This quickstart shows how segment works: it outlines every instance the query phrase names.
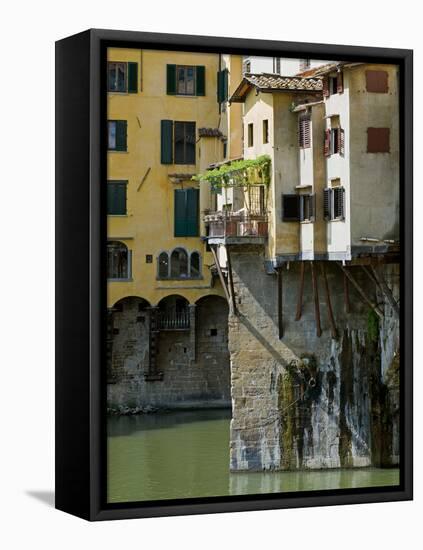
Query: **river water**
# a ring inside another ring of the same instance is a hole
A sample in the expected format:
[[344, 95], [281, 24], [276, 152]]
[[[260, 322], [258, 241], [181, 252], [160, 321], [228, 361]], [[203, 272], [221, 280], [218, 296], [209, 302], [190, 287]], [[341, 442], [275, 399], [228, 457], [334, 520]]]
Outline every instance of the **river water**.
[[348, 470], [330, 470], [287, 472], [230, 473], [228, 468], [229, 462], [229, 427], [231, 414], [229, 410], [204, 410], [148, 414], [133, 416], [113, 416], [108, 418], [108, 502], [122, 502], [250, 494], [312, 490], [399, 485], [399, 470], [371, 468]]

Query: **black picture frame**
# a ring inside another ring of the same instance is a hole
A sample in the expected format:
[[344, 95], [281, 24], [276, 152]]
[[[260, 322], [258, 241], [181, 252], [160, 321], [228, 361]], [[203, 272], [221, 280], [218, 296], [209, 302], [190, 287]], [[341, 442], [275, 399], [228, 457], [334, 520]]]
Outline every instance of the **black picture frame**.
[[[413, 338], [412, 241], [413, 91], [413, 54], [412, 50], [214, 37], [91, 29], [56, 42], [56, 432], [56, 508], [88, 520], [100, 520], [348, 504], [408, 500], [412, 499], [413, 467], [412, 459], [413, 443], [412, 360]], [[106, 135], [105, 50], [110, 46], [274, 56], [394, 63], [400, 66], [401, 298], [401, 375], [400, 382], [401, 414], [401, 471], [399, 487], [331, 490], [283, 494], [255, 495], [122, 504], [105, 504], [105, 382], [101, 367], [104, 351], [104, 318], [106, 290], [105, 261], [102, 251], [106, 237], [105, 197], [100, 185], [106, 176]]]

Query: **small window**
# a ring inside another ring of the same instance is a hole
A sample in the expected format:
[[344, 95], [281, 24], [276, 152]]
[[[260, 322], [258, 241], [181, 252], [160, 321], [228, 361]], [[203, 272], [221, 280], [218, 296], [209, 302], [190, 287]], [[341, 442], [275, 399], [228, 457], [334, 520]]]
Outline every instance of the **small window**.
[[138, 63], [134, 62], [108, 62], [108, 92], [125, 93], [138, 93]]
[[342, 93], [344, 89], [343, 78], [343, 71], [337, 71], [336, 75], [328, 76], [324, 77], [323, 82], [323, 96], [327, 97], [334, 94]]
[[342, 186], [333, 188], [324, 189], [324, 219], [328, 221], [337, 220], [345, 220], [345, 190]]
[[345, 153], [345, 142], [344, 129], [337, 127], [329, 129], [325, 130], [324, 151], [324, 155], [328, 156], [339, 153], [342, 157]]
[[210, 336], [217, 336], [217, 330], [216, 328], [212, 328], [211, 330], [210, 328]]
[[283, 221], [300, 221], [300, 196], [296, 194], [283, 194], [282, 197], [282, 217]]
[[127, 181], [108, 181], [107, 186], [107, 215], [127, 215]]
[[167, 252], [163, 252], [159, 255], [158, 262], [158, 274], [159, 278], [168, 278], [169, 276], [169, 257]]
[[390, 153], [390, 128], [367, 128], [367, 153]]
[[366, 91], [376, 93], [388, 93], [388, 74], [386, 71], [374, 70], [367, 70], [366, 73]]
[[123, 62], [108, 62], [108, 92], [127, 92], [127, 63]]
[[252, 147], [254, 144], [254, 136], [253, 131], [254, 133], [253, 124], [254, 123], [249, 123], [248, 126], [248, 147]]
[[274, 59], [274, 67], [275, 73], [280, 75], [281, 73], [281, 59], [278, 57]]
[[308, 194], [306, 195], [300, 195], [300, 221], [305, 222], [311, 222], [315, 220], [315, 194]]
[[196, 160], [196, 127], [195, 122], [174, 122], [174, 160], [175, 164], [195, 164]]
[[311, 147], [311, 134], [310, 130], [311, 122], [309, 114], [303, 114], [299, 116], [299, 122], [298, 135], [299, 147], [303, 149]]
[[244, 65], [244, 72], [247, 73], [251, 73], [251, 63], [250, 61], [246, 61]]
[[177, 95], [195, 95], [196, 83], [195, 85], [196, 70], [195, 66], [177, 66], [176, 69]]
[[127, 121], [123, 120], [108, 120], [108, 151], [127, 151]]
[[107, 244], [107, 279], [130, 279], [130, 255], [126, 245], [118, 241], [109, 241]]
[[264, 120], [263, 121], [263, 143], [266, 144], [269, 142], [269, 127], [268, 120], [266, 119]]
[[171, 278], [188, 278], [188, 257], [187, 252], [181, 248], [177, 248], [172, 251], [171, 257]]

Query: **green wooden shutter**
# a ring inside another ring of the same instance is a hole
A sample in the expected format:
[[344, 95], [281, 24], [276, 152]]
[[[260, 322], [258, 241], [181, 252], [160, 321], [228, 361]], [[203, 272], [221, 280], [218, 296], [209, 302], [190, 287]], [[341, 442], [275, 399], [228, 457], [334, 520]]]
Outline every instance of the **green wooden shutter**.
[[176, 65], [168, 64], [167, 65], [167, 94], [170, 95], [175, 95], [176, 93]]
[[199, 207], [199, 190], [191, 188], [186, 190], [187, 194], [186, 205], [186, 236], [199, 236], [199, 225], [198, 221]]
[[226, 68], [223, 72], [223, 85], [222, 83], [223, 89], [223, 101], [227, 101], [228, 99], [228, 74], [229, 74], [227, 69]]
[[173, 164], [173, 121], [169, 120], [161, 120], [161, 164]]
[[197, 66], [196, 69], [196, 95], [199, 96], [205, 96], [205, 67], [203, 66]]
[[222, 80], [223, 76], [222, 71], [218, 71], [217, 74], [217, 101], [218, 103], [222, 103], [223, 99], [222, 100], [223, 95], [222, 90]]
[[126, 195], [127, 187], [127, 182], [109, 182], [107, 187], [108, 191], [107, 202], [107, 213], [110, 215], [126, 215], [127, 211], [127, 205], [126, 207], [127, 199]]
[[182, 189], [178, 189], [174, 191], [174, 237], [181, 237], [186, 235], [186, 219], [185, 215], [186, 211], [186, 190]]
[[138, 64], [134, 62], [128, 62], [128, 92], [131, 93], [137, 93], [138, 91]]
[[117, 122], [116, 120], [116, 146], [115, 150], [120, 151], [126, 151], [127, 149], [127, 121], [122, 120], [118, 120]]
[[220, 104], [228, 100], [228, 70], [224, 68], [224, 70], [217, 72], [217, 100]]

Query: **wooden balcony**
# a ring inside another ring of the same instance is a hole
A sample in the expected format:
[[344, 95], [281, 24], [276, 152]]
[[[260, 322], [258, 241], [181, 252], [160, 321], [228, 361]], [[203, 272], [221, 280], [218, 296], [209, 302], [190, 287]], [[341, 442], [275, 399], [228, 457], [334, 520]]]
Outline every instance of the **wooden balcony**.
[[214, 242], [222, 240], [236, 244], [255, 242], [259, 243], [264, 242], [268, 235], [268, 220], [266, 214], [255, 214], [244, 212], [208, 212], [204, 217], [204, 221], [208, 230], [207, 238], [209, 242]]

